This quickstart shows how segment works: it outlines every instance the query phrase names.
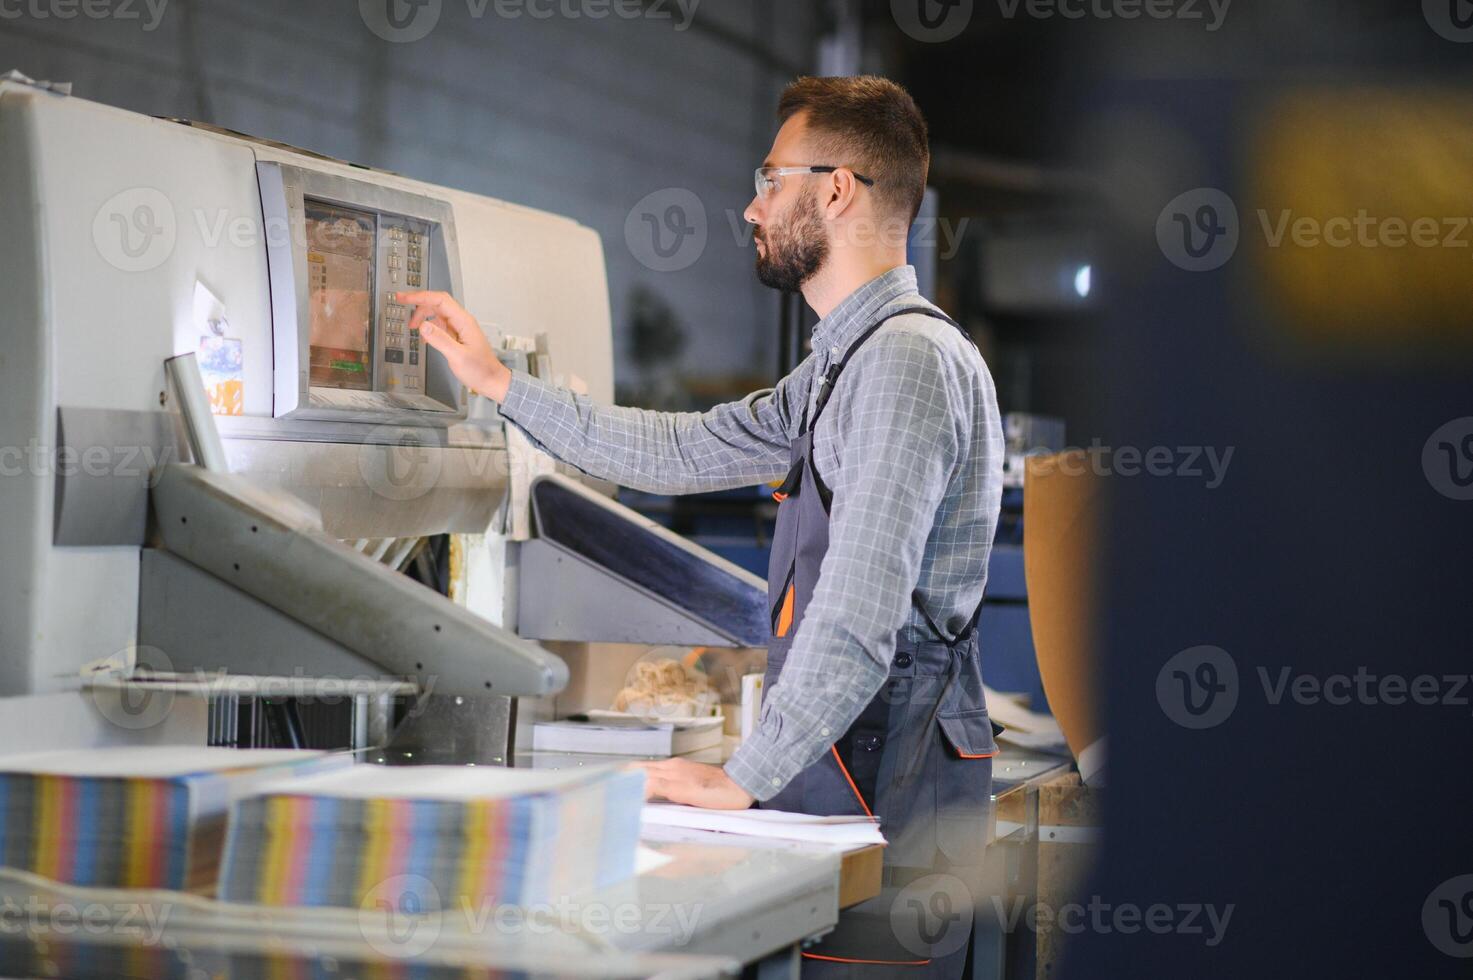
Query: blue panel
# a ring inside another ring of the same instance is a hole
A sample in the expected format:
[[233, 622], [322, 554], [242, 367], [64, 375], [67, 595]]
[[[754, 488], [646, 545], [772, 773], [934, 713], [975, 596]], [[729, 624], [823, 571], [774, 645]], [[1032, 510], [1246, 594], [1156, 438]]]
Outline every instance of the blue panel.
[[696, 535], [691, 538], [694, 542], [760, 578], [766, 578], [769, 559], [770, 546], [758, 546], [754, 543], [737, 540], [730, 538], [714, 539]]
[[978, 626], [984, 679], [987, 685], [998, 691], [1027, 693], [1032, 710], [1044, 712], [1049, 711], [1038, 669], [1027, 605], [989, 602], [984, 605]]
[[991, 550], [986, 591], [987, 601], [1006, 600], [1018, 602], [1026, 601], [1027, 595], [1022, 546], [995, 544]]
[[748, 646], [765, 646], [771, 633], [765, 592], [657, 534], [641, 524], [553, 481], [541, 480], [533, 485], [540, 535], [691, 613]]

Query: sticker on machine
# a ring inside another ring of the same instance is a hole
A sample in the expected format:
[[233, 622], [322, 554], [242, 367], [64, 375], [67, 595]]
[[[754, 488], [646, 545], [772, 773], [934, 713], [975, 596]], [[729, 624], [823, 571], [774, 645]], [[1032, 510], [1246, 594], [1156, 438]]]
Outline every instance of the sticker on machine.
[[213, 415], [243, 415], [243, 348], [241, 339], [225, 335], [229, 325], [222, 302], [203, 283], [196, 281], [194, 297], [194, 316], [202, 331], [196, 357]]

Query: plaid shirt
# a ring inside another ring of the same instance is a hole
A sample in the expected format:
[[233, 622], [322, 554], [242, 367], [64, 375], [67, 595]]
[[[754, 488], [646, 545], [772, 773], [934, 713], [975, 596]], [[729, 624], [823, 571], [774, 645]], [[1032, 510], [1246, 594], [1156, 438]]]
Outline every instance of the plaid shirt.
[[[953, 637], [964, 627], [981, 598], [1000, 505], [1004, 445], [993, 380], [974, 347], [951, 324], [918, 313], [891, 319], [848, 363], [815, 430], [816, 470], [832, 492], [830, 539], [817, 586], [794, 639], [778, 684], [768, 690], [759, 726], [726, 764], [727, 775], [755, 798], [765, 801], [829, 749], [879, 691], [887, 676], [897, 633], [917, 641], [935, 638], [910, 600], [916, 588], [930, 615]], [[600, 404], [516, 372], [500, 411], [545, 451], [599, 478], [650, 492], [674, 494], [738, 487], [779, 480], [788, 470], [790, 442], [797, 436], [805, 398], [811, 407], [823, 372], [886, 310], [928, 304], [917, 294], [914, 269], [902, 265], [858, 288], [814, 327], [811, 354], [774, 387], [699, 413], [665, 413]]]

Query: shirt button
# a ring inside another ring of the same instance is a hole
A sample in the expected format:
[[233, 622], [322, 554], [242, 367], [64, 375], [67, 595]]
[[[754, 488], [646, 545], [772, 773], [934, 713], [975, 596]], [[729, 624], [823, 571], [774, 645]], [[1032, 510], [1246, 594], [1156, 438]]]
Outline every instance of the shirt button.
[[771, 784], [776, 787], [781, 787], [782, 783], [781, 779], [775, 777], [771, 780]]
[[913, 660], [911, 654], [904, 652], [896, 654], [895, 661], [896, 666], [902, 668], [907, 668], [912, 664]]
[[821, 728], [820, 733], [823, 736], [828, 736], [830, 733], [830, 728], [826, 726]]

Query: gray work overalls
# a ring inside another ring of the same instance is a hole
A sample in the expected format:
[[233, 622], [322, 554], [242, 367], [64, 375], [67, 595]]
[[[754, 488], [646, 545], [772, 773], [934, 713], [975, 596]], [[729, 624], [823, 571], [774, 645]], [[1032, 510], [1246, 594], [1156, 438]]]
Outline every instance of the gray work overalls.
[[[817, 815], [877, 815], [888, 843], [884, 855], [884, 888], [879, 896], [844, 912], [835, 930], [804, 953], [803, 976], [853, 976], [960, 977], [973, 909], [984, 901], [977, 891], [990, 807], [991, 760], [996, 748], [983, 694], [975, 615], [956, 639], [915, 643], [898, 636], [887, 682], [833, 747], [762, 806]], [[867, 328], [824, 377], [810, 420], [806, 403], [787, 478], [774, 496], [780, 503], [767, 580], [772, 627], [765, 679], [768, 691], [780, 684], [783, 664], [814, 591], [829, 541], [830, 494], [813, 466], [813, 430], [846, 363], [889, 316]], [[922, 313], [961, 327], [948, 317], [924, 306], [889, 314]], [[936, 637], [945, 637], [913, 593], [912, 599]]]

